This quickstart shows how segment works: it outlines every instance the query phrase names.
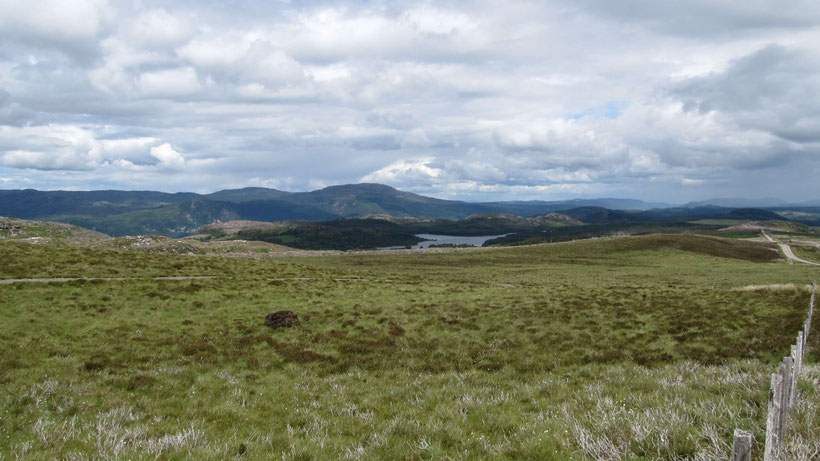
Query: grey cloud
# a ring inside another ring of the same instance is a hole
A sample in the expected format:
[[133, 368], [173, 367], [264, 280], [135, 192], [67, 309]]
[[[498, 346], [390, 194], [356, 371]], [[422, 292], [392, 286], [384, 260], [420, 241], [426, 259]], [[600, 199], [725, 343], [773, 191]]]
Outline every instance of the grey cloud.
[[[550, 194], [613, 193], [621, 186], [625, 195], [695, 193], [693, 187], [748, 187], [740, 172], [762, 178], [774, 170], [798, 179], [815, 164], [818, 136], [818, 54], [809, 40], [817, 11], [804, 2], [799, 15], [775, 2], [754, 1], [744, 8], [702, 0], [690, 3], [583, 1], [583, 6], [511, 0], [502, 8], [488, 1], [420, 3], [407, 1], [347, 2], [303, 1], [269, 2], [250, 0], [226, 3], [177, 2], [80, 0], [92, 28], [66, 22], [64, 44], [56, 44], [54, 33], [34, 27], [28, 32], [0, 21], [0, 131], [30, 129], [24, 137], [15, 132], [0, 141], [4, 179], [77, 188], [120, 185], [124, 187], [189, 189], [257, 184], [300, 188], [372, 178], [420, 191], [452, 197], [547, 198]], [[605, 111], [611, 101], [624, 101], [617, 111]]]
[[698, 37], [714, 35], [729, 35], [741, 33], [749, 33], [769, 29], [809, 28], [820, 24], [820, 7], [816, 2], [809, 0], [797, 0], [787, 4], [765, 0], [748, 0], [741, 3], [731, 0], [699, 0], [664, 2], [629, 0], [615, 2], [606, 0], [572, 0], [571, 5], [581, 7], [591, 12], [620, 21], [644, 23], [656, 31]]
[[366, 115], [366, 120], [371, 126], [389, 128], [399, 130], [407, 130], [415, 128], [419, 126], [419, 122], [410, 114], [404, 113], [380, 112], [371, 112]]
[[402, 146], [400, 140], [391, 135], [384, 135], [380, 136], [362, 137], [351, 140], [350, 143], [355, 149], [364, 150], [399, 150]]
[[0, 44], [20, 52], [31, 50], [37, 50], [48, 53], [59, 52], [79, 64], [88, 65], [98, 57], [98, 39], [108, 33], [115, 13], [106, 0], [76, 0], [69, 5], [55, 0], [48, 0], [41, 2], [0, 2]]
[[672, 90], [671, 94], [683, 101], [685, 110], [695, 110], [704, 115], [714, 111], [732, 120], [741, 128], [766, 132], [785, 141], [767, 146], [760, 146], [761, 150], [776, 150], [782, 156], [789, 154], [801, 154], [801, 150], [790, 147], [785, 143], [808, 144], [820, 141], [820, 102], [816, 96], [820, 91], [820, 60], [816, 54], [803, 50], [772, 45], [731, 62], [726, 71], [688, 80]]
[[761, 110], [781, 109], [785, 106], [795, 106], [803, 110], [820, 113], [820, 103], [810, 96], [817, 94], [820, 84], [817, 78], [820, 73], [820, 63], [816, 56], [805, 52], [791, 49], [778, 45], [770, 45], [758, 51], [733, 61], [725, 71], [704, 77], [691, 79], [679, 85], [672, 93], [684, 99], [687, 109], [695, 108], [703, 112], [714, 110], [737, 112]]

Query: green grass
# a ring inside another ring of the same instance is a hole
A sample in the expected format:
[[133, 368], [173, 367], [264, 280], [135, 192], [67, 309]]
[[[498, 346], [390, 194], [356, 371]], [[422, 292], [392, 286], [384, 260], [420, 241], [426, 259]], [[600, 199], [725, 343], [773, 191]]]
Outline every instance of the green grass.
[[817, 262], [820, 262], [820, 248], [812, 246], [806, 246], [792, 245], [791, 247], [795, 255], [804, 259]]
[[747, 239], [758, 238], [761, 234], [758, 232], [718, 232], [716, 235], [722, 238], [735, 239]]
[[706, 225], [715, 226], [732, 226], [748, 222], [748, 220], [740, 219], [701, 219], [699, 220], [689, 221], [689, 223], [694, 224]]
[[[735, 426], [753, 430], [758, 440], [763, 438], [769, 377], [805, 318], [809, 294], [802, 286], [817, 278], [818, 268], [785, 264], [767, 244], [691, 236], [648, 236], [525, 247], [262, 260], [150, 254], [0, 242], [0, 278], [115, 275], [129, 280], [0, 285], [0, 453], [32, 459], [76, 458], [335, 459], [590, 459], [605, 452], [631, 459], [726, 458]], [[276, 331], [263, 326], [265, 313], [283, 309], [297, 311], [301, 321], [297, 328]], [[166, 275], [210, 275], [218, 278], [202, 280], [152, 280]], [[797, 288], [744, 290], [739, 287], [794, 282]]]
[[0, 239], [5, 240], [42, 240], [47, 239], [50, 243], [82, 244], [104, 240], [109, 236], [92, 231], [67, 224], [50, 222], [31, 221], [12, 218], [0, 217]]

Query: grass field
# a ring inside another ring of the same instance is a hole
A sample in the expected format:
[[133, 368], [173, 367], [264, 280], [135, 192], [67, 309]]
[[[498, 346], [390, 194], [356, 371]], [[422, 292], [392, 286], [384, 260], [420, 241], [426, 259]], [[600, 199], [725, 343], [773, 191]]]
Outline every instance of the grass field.
[[[811, 281], [818, 279], [820, 268], [784, 264], [772, 246], [742, 241], [682, 235], [607, 239], [525, 247], [252, 259], [164, 254], [0, 242], [0, 279], [44, 277], [96, 277], [122, 280], [0, 284], [0, 459], [507, 459], [727, 459], [734, 427], [748, 429], [763, 441], [769, 378], [806, 316]], [[820, 371], [816, 354], [809, 356], [790, 454], [820, 448]], [[286, 309], [297, 312], [301, 323], [295, 328], [274, 331], [263, 324], [266, 313]], [[213, 276], [195, 280], [153, 280], [161, 276]], [[810, 342], [815, 351], [820, 343], [816, 331]]]
[[796, 256], [806, 259], [810, 261], [820, 261], [820, 248], [814, 246], [802, 245], [793, 245], [791, 248]]
[[701, 219], [697, 220], [690, 221], [691, 224], [696, 224], [716, 226], [732, 226], [742, 224], [748, 222], [748, 220], [740, 219]]

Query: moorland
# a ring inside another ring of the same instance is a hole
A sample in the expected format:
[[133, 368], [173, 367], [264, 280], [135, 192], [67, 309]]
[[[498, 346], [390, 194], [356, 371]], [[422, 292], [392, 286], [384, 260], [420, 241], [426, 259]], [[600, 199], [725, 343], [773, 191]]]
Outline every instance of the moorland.
[[[610, 237], [555, 243], [486, 248], [359, 252], [298, 251], [266, 242], [177, 240], [142, 237], [113, 238], [69, 226], [15, 221], [0, 241], [0, 311], [0, 452], [10, 459], [727, 459], [733, 430], [742, 427], [763, 441], [769, 379], [807, 314], [810, 283], [818, 278], [819, 267], [786, 263], [775, 244], [763, 240], [683, 234]], [[810, 350], [785, 450], [794, 459], [810, 459], [820, 445], [818, 336], [809, 337]], [[768, 231], [808, 257], [816, 255], [817, 241], [812, 235]], [[300, 322], [291, 328], [273, 329], [264, 324], [266, 314], [283, 309], [297, 313]], [[747, 237], [748, 229], [729, 236]]]

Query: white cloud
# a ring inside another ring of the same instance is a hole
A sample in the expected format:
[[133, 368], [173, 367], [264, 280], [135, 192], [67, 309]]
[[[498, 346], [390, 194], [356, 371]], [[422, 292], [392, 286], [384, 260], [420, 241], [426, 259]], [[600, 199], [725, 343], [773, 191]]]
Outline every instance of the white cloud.
[[149, 48], [164, 48], [177, 46], [186, 42], [196, 33], [197, 25], [190, 19], [180, 15], [173, 15], [161, 8], [142, 12], [134, 18], [132, 22], [127, 26], [127, 32], [129, 39]]
[[[799, 0], [798, 11], [767, 0], [755, 0], [742, 9], [728, 1], [694, 0], [688, 7], [640, 0], [628, 0], [629, 9], [605, 1], [553, 2], [508, 1], [503, 8], [482, 0], [457, 3], [349, 2], [243, 2], [241, 7], [221, 4], [133, 2], [95, 0], [18, 2], [0, 1], [0, 173], [20, 185], [22, 170], [35, 183], [68, 187], [166, 187], [173, 182], [179, 189], [268, 184], [294, 189], [361, 180], [384, 182], [436, 195], [507, 198], [588, 194], [628, 195], [661, 200], [730, 190], [784, 190], [785, 197], [820, 193], [812, 176], [820, 170], [820, 107], [816, 75], [820, 70], [820, 5]], [[800, 184], [800, 192], [777, 188], [782, 183]]]
[[235, 65], [245, 54], [250, 45], [251, 41], [249, 37], [237, 32], [226, 31], [221, 33], [207, 33], [196, 37], [176, 51], [179, 57], [197, 68], [226, 70]]
[[16, 168], [29, 168], [45, 170], [91, 170], [99, 158], [91, 152], [95, 142], [93, 134], [79, 127], [60, 125], [47, 125], [35, 127], [0, 127], [0, 165]]
[[169, 97], [190, 95], [201, 90], [203, 86], [200, 82], [195, 69], [191, 67], [185, 67], [142, 73], [137, 80], [137, 86], [141, 92], [149, 96], [165, 96]]
[[85, 40], [94, 38], [102, 32], [106, 23], [110, 20], [113, 13], [106, 0], [75, 0], [69, 5], [59, 0], [38, 0], [22, 2], [14, 0], [0, 0], [0, 31], [9, 34], [13, 34], [25, 39], [35, 41], [42, 41], [55, 44], [60, 41]]
[[407, 11], [401, 17], [402, 22], [408, 23], [412, 28], [421, 33], [436, 36], [445, 36], [462, 33], [461, 34], [473, 31], [479, 27], [477, 21], [468, 15], [458, 11], [450, 11], [424, 6]]
[[244, 80], [263, 83], [266, 87], [276, 87], [290, 83], [299, 82], [305, 77], [305, 73], [300, 64], [282, 51], [273, 46], [270, 42], [257, 40], [252, 43], [243, 59], [243, 71], [240, 77]]
[[431, 157], [397, 161], [385, 167], [370, 173], [361, 178], [361, 182], [390, 184], [397, 185], [410, 185], [429, 184], [437, 181], [444, 173], [441, 169], [429, 166], [435, 159]]
[[183, 155], [173, 149], [170, 144], [166, 143], [151, 148], [150, 155], [160, 161], [159, 162], [160, 166], [171, 169], [180, 169], [185, 165], [186, 161]]

